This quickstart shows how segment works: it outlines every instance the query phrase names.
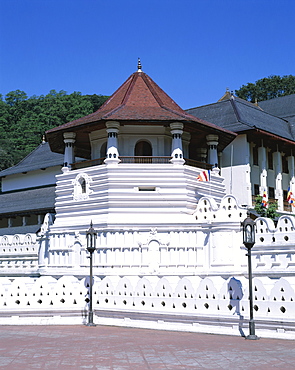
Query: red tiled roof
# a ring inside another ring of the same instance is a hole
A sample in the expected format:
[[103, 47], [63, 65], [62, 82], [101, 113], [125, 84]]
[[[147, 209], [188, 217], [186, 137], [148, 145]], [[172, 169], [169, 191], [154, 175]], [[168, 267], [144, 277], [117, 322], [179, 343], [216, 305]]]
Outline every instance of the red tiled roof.
[[207, 122], [197, 118], [187, 113], [176, 104], [149, 76], [143, 72], [134, 72], [119, 88], [96, 112], [60, 126], [49, 130], [48, 133], [96, 122], [108, 120], [129, 121], [183, 121], [198, 122], [209, 126], [218, 127]]
[[75, 144], [77, 155], [87, 158], [90, 157], [90, 151], [89, 132], [105, 127], [105, 121], [118, 121], [122, 124], [164, 124], [168, 125], [172, 122], [183, 122], [187, 130], [197, 131], [199, 136], [199, 140], [203, 140], [201, 132], [205, 135], [206, 133], [215, 132], [224, 138], [222, 146], [226, 145], [234, 138], [235, 134], [225, 129], [198, 118], [185, 112], [145, 73], [140, 70], [131, 75], [113, 94], [96, 112], [47, 131], [46, 135], [52, 151], [62, 153], [64, 145], [63, 138], [63, 132], [70, 131], [79, 132], [76, 138]]

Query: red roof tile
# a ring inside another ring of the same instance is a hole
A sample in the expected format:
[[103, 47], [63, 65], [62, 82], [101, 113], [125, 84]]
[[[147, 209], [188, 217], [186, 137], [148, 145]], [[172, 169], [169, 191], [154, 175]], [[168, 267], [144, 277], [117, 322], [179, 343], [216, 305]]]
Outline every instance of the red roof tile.
[[134, 123], [136, 124], [141, 123], [168, 124], [172, 122], [183, 122], [184, 124], [193, 125], [195, 129], [208, 131], [212, 130], [221, 133], [222, 131], [226, 138], [225, 142], [227, 143], [232, 140], [235, 134], [227, 130], [198, 118], [187, 113], [181, 108], [145, 73], [140, 70], [131, 75], [113, 94], [96, 112], [47, 131], [47, 138], [52, 151], [63, 152], [63, 140], [62, 133], [69, 130], [80, 131], [80, 139], [77, 136], [76, 145], [86, 148], [89, 157], [90, 149], [89, 138], [87, 138], [86, 133], [96, 129], [105, 127], [104, 122], [113, 120], [118, 121], [122, 124], [126, 123], [130, 124]]
[[97, 122], [103, 120], [154, 121], [180, 121], [201, 122], [210, 126], [210, 124], [187, 113], [183, 110], [144, 72], [134, 72], [119, 88], [96, 112], [60, 126], [52, 129], [48, 133], [86, 124]]

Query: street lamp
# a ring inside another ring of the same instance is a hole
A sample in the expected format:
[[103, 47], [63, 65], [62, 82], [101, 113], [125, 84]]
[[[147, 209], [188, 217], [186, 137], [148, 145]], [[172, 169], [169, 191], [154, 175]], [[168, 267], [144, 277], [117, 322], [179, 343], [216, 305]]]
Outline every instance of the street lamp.
[[97, 234], [95, 231], [93, 227], [92, 221], [91, 220], [90, 227], [86, 232], [87, 248], [87, 250], [90, 254], [90, 272], [89, 293], [89, 307], [88, 322], [87, 326], [96, 326], [93, 322], [92, 298], [92, 287], [93, 283], [92, 268], [92, 255], [96, 248], [96, 240]]
[[247, 253], [248, 259], [248, 269], [249, 289], [249, 293], [250, 313], [249, 330], [249, 334], [246, 339], [254, 340], [259, 339], [255, 334], [255, 323], [253, 317], [253, 303], [252, 280], [252, 275], [251, 254], [251, 250], [255, 242], [255, 223], [250, 217], [249, 211], [247, 214], [247, 218], [241, 223], [243, 228], [243, 243], [249, 252]]

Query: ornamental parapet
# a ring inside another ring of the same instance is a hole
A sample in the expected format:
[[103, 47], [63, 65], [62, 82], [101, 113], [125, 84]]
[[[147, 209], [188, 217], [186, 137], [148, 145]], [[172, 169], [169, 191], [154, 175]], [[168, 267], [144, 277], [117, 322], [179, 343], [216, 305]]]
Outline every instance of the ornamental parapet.
[[[127, 164], [125, 163], [132, 164], [170, 164], [171, 156], [119, 156], [120, 164]], [[104, 164], [105, 157], [101, 158], [73, 163], [71, 165], [72, 170], [78, 169], [95, 166]], [[208, 163], [203, 162], [190, 159], [185, 159], [185, 164], [190, 166], [199, 168], [204, 169], [211, 169], [212, 165]]]

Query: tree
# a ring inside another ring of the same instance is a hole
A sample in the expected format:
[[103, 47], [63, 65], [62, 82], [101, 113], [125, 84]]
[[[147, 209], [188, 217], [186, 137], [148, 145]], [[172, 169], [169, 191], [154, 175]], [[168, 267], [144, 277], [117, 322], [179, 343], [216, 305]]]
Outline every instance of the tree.
[[273, 220], [274, 221], [278, 218], [279, 214], [277, 212], [278, 205], [276, 200], [268, 204], [268, 207], [265, 207], [262, 202], [263, 198], [261, 195], [259, 195], [255, 197], [255, 206], [254, 208], [255, 210], [260, 216], [269, 218]]
[[249, 83], [246, 85], [242, 85], [241, 89], [235, 90], [236, 95], [240, 98], [244, 99], [253, 103], [257, 101], [262, 101], [271, 99], [282, 96], [293, 94], [295, 93], [295, 76], [291, 75], [287, 75], [281, 77], [277, 75], [273, 75], [266, 78], [259, 79], [254, 83]]
[[83, 95], [79, 92], [68, 94], [62, 90], [58, 92], [56, 90], [52, 90], [46, 95], [28, 97], [24, 91], [18, 90], [7, 93], [4, 100], [0, 93], [0, 169], [2, 170], [17, 163], [41, 143], [42, 137], [47, 130], [92, 113], [98, 109], [107, 99], [107, 96], [99, 95]]
[[6, 94], [5, 99], [6, 103], [10, 105], [10, 106], [14, 106], [17, 103], [23, 101], [27, 99], [27, 95], [24, 91], [18, 90], [14, 90], [16, 91], [8, 92], [10, 93]]

